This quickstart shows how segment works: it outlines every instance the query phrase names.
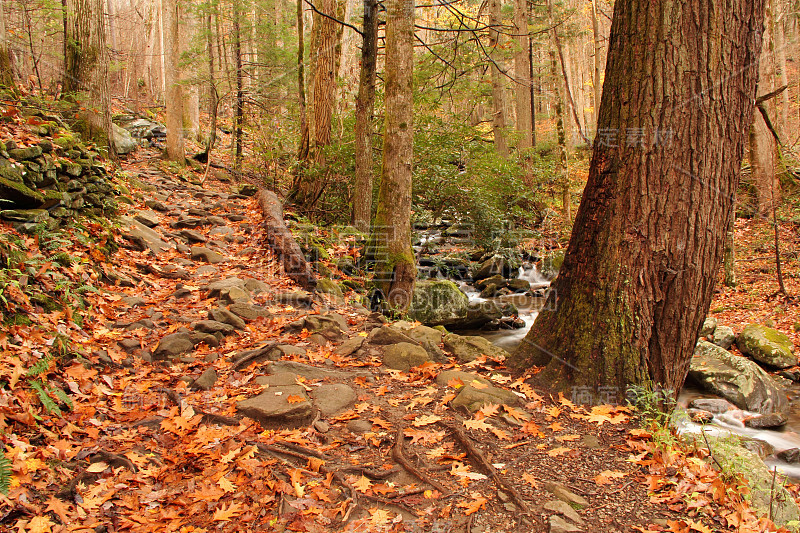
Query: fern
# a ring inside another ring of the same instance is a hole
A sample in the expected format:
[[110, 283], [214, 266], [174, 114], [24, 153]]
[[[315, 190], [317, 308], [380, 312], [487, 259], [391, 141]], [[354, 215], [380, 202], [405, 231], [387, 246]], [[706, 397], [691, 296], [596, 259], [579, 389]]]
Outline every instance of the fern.
[[70, 267], [75, 261], [75, 260], [72, 256], [65, 252], [60, 252], [56, 254], [51, 256], [46, 260], [48, 261], [56, 263], [66, 267]]
[[28, 369], [26, 373], [26, 377], [36, 377], [42, 374], [48, 370], [52, 361], [55, 357], [51, 354], [41, 359]]
[[36, 391], [40, 401], [48, 413], [62, 416], [61, 410], [51, 397], [49, 395], [45, 388], [50, 389], [47, 385], [38, 380], [30, 381], [30, 386]]
[[0, 452], [0, 492], [4, 495], [8, 495], [11, 483], [12, 467], [11, 461], [5, 456], [4, 452]]
[[66, 405], [72, 410], [73, 404], [71, 399], [62, 388], [58, 387], [52, 387], [51, 390], [54, 395]]

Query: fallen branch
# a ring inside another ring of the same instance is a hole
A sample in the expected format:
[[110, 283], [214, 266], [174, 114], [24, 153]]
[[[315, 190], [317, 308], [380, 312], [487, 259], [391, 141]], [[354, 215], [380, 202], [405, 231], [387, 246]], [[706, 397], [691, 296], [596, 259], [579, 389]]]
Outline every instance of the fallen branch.
[[286, 227], [283, 216], [283, 207], [278, 197], [272, 192], [260, 189], [256, 198], [260, 207], [264, 214], [267, 241], [272, 249], [280, 259], [286, 275], [305, 289], [312, 291], [316, 288], [316, 279], [303, 253], [290, 230]]
[[475, 447], [465, 433], [459, 429], [446, 423], [439, 421], [440, 424], [452, 433], [455, 438], [475, 461], [484, 472], [501, 488], [510, 495], [512, 499], [519, 509], [526, 515], [530, 515], [530, 509], [527, 504], [513, 486], [507, 481], [500, 474], [485, 457], [482, 452]]
[[255, 361], [259, 361], [267, 358], [270, 352], [277, 346], [277, 342], [272, 341], [246, 355], [235, 361], [232, 367], [233, 370], [237, 370], [246, 366]]
[[450, 491], [436, 481], [427, 476], [408, 461], [403, 453], [404, 427], [400, 426], [397, 431], [394, 445], [392, 449], [392, 459], [399, 464], [409, 473], [421, 481], [430, 485], [437, 489], [444, 496], [450, 495]]

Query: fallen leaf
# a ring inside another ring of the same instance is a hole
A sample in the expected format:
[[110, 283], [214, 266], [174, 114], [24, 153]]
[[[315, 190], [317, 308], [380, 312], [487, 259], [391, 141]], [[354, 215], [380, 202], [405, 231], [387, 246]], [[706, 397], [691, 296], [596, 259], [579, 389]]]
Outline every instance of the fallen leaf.
[[567, 453], [571, 451], [571, 449], [566, 447], [557, 447], [547, 451], [547, 455], [551, 457], [556, 457]]
[[212, 517], [212, 520], [217, 521], [229, 521], [233, 518], [240, 514], [241, 514], [242, 510], [239, 504], [234, 502], [227, 508], [221, 507], [215, 511]]
[[289, 395], [286, 399], [288, 403], [292, 404], [301, 403], [305, 401], [305, 398], [301, 396], [297, 395]]
[[486, 431], [490, 430], [494, 427], [482, 420], [469, 419], [464, 421], [464, 426], [469, 429]]
[[613, 479], [618, 479], [624, 477], [626, 473], [618, 471], [605, 470], [593, 478], [595, 482], [599, 485], [603, 485], [611, 483]]
[[441, 417], [434, 415], [423, 415], [416, 418], [412, 424], [416, 427], [420, 427], [432, 424], [436, 422], [441, 420]]
[[103, 461], [99, 461], [91, 464], [86, 470], [87, 472], [94, 473], [99, 473], [105, 471], [109, 465]]
[[487, 501], [487, 498], [481, 496], [477, 493], [473, 493], [472, 496], [473, 499], [469, 501], [457, 504], [458, 507], [465, 509], [464, 514], [468, 516], [484, 508]]

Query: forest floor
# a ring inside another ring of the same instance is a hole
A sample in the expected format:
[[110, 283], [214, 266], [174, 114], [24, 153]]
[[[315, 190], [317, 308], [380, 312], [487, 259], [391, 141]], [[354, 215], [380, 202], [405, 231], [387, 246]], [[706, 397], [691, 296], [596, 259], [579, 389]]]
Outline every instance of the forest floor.
[[[736, 473], [717, 473], [702, 445], [681, 444], [664, 428], [647, 422], [626, 406], [581, 406], [543, 390], [534, 390], [496, 361], [484, 357], [466, 365], [426, 363], [407, 372], [388, 370], [374, 352], [340, 349], [382, 324], [375, 316], [343, 299], [301, 293], [283, 274], [265, 240], [256, 200], [230, 194], [230, 184], [211, 179], [201, 187], [164, 171], [156, 152], [141, 150], [122, 166], [131, 179], [132, 205], [122, 205], [122, 215], [151, 214], [152, 229], [169, 245], [157, 253], [123, 247], [108, 259], [76, 237], [60, 246], [76, 260], [68, 265], [48, 263], [30, 281], [46, 283], [52, 269], [96, 289], [84, 293], [90, 304], [79, 321], [70, 309], [28, 313], [32, 322], [6, 326], [0, 336], [0, 374], [9, 386], [0, 390], [0, 436], [13, 471], [9, 495], [0, 504], [0, 529], [19, 531], [430, 531], [440, 532], [575, 531], [670, 531], [675, 532], [776, 531], [769, 521], [752, 514]], [[767, 260], [742, 262], [737, 289], [720, 289], [713, 314], [732, 327], [768, 318], [798, 341], [793, 326], [798, 317], [796, 300], [769, 298], [774, 289]], [[253, 281], [246, 290], [252, 315], [243, 323], [167, 362], [154, 357], [162, 339], [209, 318], [209, 311], [223, 308], [209, 285], [234, 278]], [[237, 403], [270, 390], [289, 390], [285, 404], [304, 404], [308, 392], [321, 410], [311, 424], [266, 428], [237, 412]], [[517, 394], [519, 405], [488, 405], [473, 415], [449, 405], [466, 380], [481, 389], [480, 378]], [[329, 343], [289, 324], [318, 315], [341, 317], [344, 336]], [[66, 390], [72, 403], [46, 407], [32, 385], [35, 377]], [[737, 226], [737, 238], [758, 246], [766, 231], [756, 220]], [[243, 352], [275, 344], [283, 347], [281, 360], [240, 359]], [[222, 260], [214, 265], [185, 251], [190, 242], [215, 248]], [[787, 289], [799, 294], [796, 261], [787, 267]], [[40, 252], [40, 239], [22, 235], [31, 257]], [[69, 346], [58, 359], [44, 357], [66, 337]], [[282, 384], [278, 364], [293, 371], [290, 385]], [[329, 406], [352, 391], [354, 400], [334, 410]], [[467, 372], [445, 380], [436, 378], [452, 369]], [[321, 390], [335, 391], [323, 401]]]

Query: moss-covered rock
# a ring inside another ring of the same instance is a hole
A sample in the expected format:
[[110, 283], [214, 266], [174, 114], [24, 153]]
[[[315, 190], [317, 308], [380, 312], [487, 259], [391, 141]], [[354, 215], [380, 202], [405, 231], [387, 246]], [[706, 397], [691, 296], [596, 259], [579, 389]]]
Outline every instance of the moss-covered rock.
[[773, 379], [755, 363], [746, 358], [734, 355], [715, 344], [701, 340], [697, 345], [690, 364], [689, 376], [706, 389], [727, 399], [742, 409], [763, 414], [778, 412], [786, 413], [789, 407], [786, 395]]
[[466, 317], [469, 303], [468, 298], [453, 281], [443, 280], [427, 280], [417, 282], [408, 312], [410, 318], [429, 326], [446, 325], [458, 322]]
[[748, 324], [737, 338], [737, 345], [742, 352], [757, 361], [778, 368], [787, 368], [798, 364], [797, 357], [793, 354], [794, 346], [788, 337], [780, 331], [757, 324]]
[[[43, 203], [44, 199], [43, 194], [25, 185], [21, 182], [13, 181], [4, 177], [0, 176], [0, 206], [15, 207], [23, 209], [37, 207]], [[0, 169], [0, 173], [5, 169]]]
[[329, 294], [340, 299], [343, 295], [342, 290], [338, 283], [328, 278], [321, 278], [317, 280], [316, 290], [320, 293]]
[[407, 372], [410, 368], [418, 366], [432, 360], [431, 356], [428, 353], [422, 346], [405, 342], [401, 342], [396, 344], [388, 345], [384, 349], [383, 363], [390, 368]]
[[477, 336], [463, 336], [455, 334], [448, 334], [444, 336], [444, 345], [445, 349], [451, 352], [460, 362], [465, 363], [473, 361], [484, 355], [491, 358], [504, 359], [511, 355], [504, 350], [491, 344], [487, 339]]

